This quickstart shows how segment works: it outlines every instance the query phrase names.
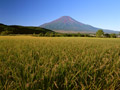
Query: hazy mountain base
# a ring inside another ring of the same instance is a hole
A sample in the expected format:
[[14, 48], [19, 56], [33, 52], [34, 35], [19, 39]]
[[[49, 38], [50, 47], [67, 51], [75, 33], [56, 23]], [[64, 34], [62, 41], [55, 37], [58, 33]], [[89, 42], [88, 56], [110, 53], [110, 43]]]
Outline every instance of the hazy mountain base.
[[[52, 30], [59, 33], [82, 33], [91, 34], [95, 34], [97, 32], [90, 30], [92, 31], [84, 31], [86, 30], [77, 31], [73, 30], [75, 31], [69, 30], [65, 31], [67, 30]], [[118, 34], [120, 32], [118, 31], [106, 30], [102, 30], [105, 32], [103, 33], [108, 33], [109, 31], [109, 34], [113, 33]]]
[[95, 34], [95, 32], [91, 32], [83, 31], [72, 31], [68, 30], [70, 31], [62, 30], [52, 30], [59, 33], [90, 33]]

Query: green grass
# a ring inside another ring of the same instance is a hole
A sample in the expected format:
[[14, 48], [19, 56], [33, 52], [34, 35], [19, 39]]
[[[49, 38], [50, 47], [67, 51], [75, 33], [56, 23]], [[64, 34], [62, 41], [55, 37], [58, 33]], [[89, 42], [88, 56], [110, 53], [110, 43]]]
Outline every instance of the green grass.
[[70, 37], [42, 37], [22, 36], [0, 36], [0, 90], [39, 90], [37, 89], [46, 90], [71, 90], [71, 89], [75, 90], [79, 89], [80, 90], [115, 90], [113, 89], [119, 90], [120, 88], [120, 39], [114, 39], [96, 38], [92, 38]]

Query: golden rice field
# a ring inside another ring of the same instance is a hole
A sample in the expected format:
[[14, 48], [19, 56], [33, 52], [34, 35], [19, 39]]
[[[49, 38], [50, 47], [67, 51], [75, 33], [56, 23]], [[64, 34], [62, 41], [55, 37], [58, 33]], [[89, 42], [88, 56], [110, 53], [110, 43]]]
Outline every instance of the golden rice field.
[[120, 90], [120, 39], [118, 38], [114, 39], [110, 38], [93, 38], [71, 37], [42, 37], [22, 36], [0, 36], [0, 90]]

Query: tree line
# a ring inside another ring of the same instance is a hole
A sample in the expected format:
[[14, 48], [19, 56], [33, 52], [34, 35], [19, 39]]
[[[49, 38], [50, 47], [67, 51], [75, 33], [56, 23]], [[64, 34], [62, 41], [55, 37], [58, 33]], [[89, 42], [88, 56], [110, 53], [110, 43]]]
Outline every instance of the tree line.
[[107, 33], [103, 33], [105, 32], [101, 29], [96, 32], [96, 37], [100, 37], [100, 38], [104, 37], [109, 38], [116, 38], [118, 36], [114, 33], [109, 34]]
[[32, 34], [35, 36], [42, 37], [92, 37], [88, 34], [84, 34], [78, 33], [62, 33], [50, 32], [46, 32], [48, 33], [43, 34], [45, 33], [35, 34], [36, 33]]
[[44, 34], [45, 33], [34, 34], [34, 36], [43, 37], [93, 37], [106, 38], [115, 38], [118, 36], [114, 33], [108, 34], [109, 33], [104, 33], [103, 30], [99, 30], [95, 33], [97, 34], [90, 34], [76, 33], [60, 33], [52, 32], [48, 32]]

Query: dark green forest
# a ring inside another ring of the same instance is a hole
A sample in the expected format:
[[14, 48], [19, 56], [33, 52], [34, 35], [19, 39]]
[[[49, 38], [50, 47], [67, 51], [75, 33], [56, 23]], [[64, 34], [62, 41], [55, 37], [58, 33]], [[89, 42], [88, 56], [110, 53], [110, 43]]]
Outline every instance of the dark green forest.
[[13, 25], [7, 26], [9, 25], [0, 24], [0, 33], [3, 34], [34, 34], [32, 33], [37, 34], [41, 33], [45, 34], [47, 32], [53, 32], [53, 31], [48, 29], [37, 27], [27, 27], [23, 26]]

